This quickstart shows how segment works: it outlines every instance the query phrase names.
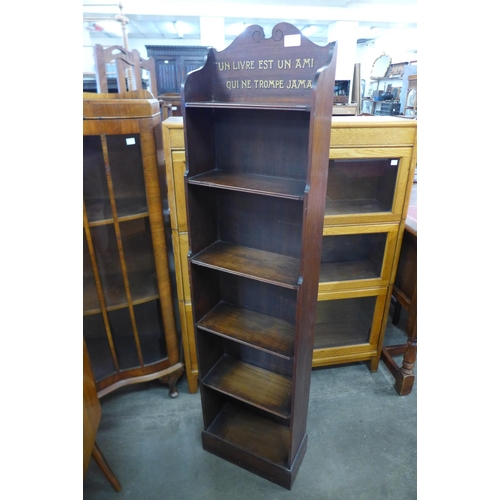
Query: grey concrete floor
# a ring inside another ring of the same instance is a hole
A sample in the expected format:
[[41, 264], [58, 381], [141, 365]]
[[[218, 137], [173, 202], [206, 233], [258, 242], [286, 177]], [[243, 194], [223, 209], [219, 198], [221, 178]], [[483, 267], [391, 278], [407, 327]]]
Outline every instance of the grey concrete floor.
[[[225, 499], [258, 500], [298, 499], [325, 500], [411, 500], [417, 498], [417, 380], [409, 396], [399, 396], [394, 389], [394, 379], [381, 361], [377, 373], [371, 373], [365, 363], [342, 365], [313, 370], [308, 418], [308, 449], [291, 491], [285, 489], [204, 451], [201, 445], [202, 418], [199, 393], [189, 395], [185, 376], [178, 383], [179, 396], [175, 399], [169, 399], [167, 387], [157, 381], [125, 387], [102, 398], [102, 418], [97, 437], [97, 443], [122, 486], [122, 492], [116, 493], [92, 459], [83, 483], [83, 500], [164, 500], [221, 500]], [[404, 343], [406, 339], [403, 329], [407, 320], [403, 312], [400, 324], [394, 328], [390, 316], [384, 344]]]

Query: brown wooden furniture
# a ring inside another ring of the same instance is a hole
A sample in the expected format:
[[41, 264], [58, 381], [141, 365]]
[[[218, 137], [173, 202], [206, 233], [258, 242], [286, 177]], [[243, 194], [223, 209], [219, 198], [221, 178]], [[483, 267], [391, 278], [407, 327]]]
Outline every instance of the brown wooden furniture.
[[176, 383], [184, 368], [180, 361], [170, 282], [160, 180], [160, 172], [164, 172], [164, 165], [158, 165], [157, 154], [161, 147], [159, 104], [148, 91], [141, 90], [122, 94], [101, 94], [83, 93], [83, 224], [84, 234], [83, 257], [83, 331], [96, 377], [96, 385], [100, 397], [124, 385], [158, 378], [169, 385], [171, 398], [177, 396]]
[[[403, 396], [411, 393], [415, 378], [414, 369], [417, 353], [417, 236], [416, 207], [410, 207], [406, 223], [396, 276], [392, 294], [395, 300], [393, 316], [393, 324], [398, 324], [400, 318], [401, 306], [408, 312], [408, 320], [406, 328], [408, 339], [406, 344], [386, 346], [382, 347], [381, 358], [396, 379], [395, 388], [398, 393]], [[403, 360], [400, 367], [394, 358], [403, 354]]]
[[203, 46], [179, 46], [157, 45], [146, 45], [147, 57], [154, 59], [155, 63], [158, 96], [169, 94], [176, 94], [180, 96], [181, 88], [182, 83], [188, 73], [203, 66], [209, 47]]
[[153, 58], [146, 59], [141, 57], [139, 53], [136, 49], [129, 51], [123, 47], [116, 45], [105, 48], [97, 43], [94, 48], [94, 54], [96, 69], [96, 81], [98, 93], [108, 93], [108, 72], [107, 67], [111, 65], [115, 67], [117, 81], [118, 93], [142, 89], [143, 85], [142, 70], [149, 72], [149, 90], [155, 98], [157, 94], [156, 71], [155, 62]]
[[286, 22], [274, 26], [271, 37], [266, 38], [260, 25], [248, 27], [225, 51], [210, 50], [205, 66], [187, 76], [184, 84], [183, 99], [186, 146], [186, 193], [189, 235], [189, 267], [204, 426], [202, 441], [204, 449], [284, 487], [291, 488], [305, 453], [307, 442], [306, 428], [326, 186], [330, 126], [335, 66], [334, 44], [321, 48], [301, 35], [298, 29]]
[[163, 120], [171, 116], [182, 116], [181, 95], [176, 93], [166, 93], [158, 96], [158, 99], [162, 105], [164, 111], [163, 116]]
[[[322, 366], [367, 360], [372, 371], [377, 370], [380, 357], [392, 290], [410, 195], [416, 156], [416, 121], [390, 117], [359, 116], [355, 117], [335, 117], [331, 119], [328, 210], [324, 222], [324, 262], [319, 297], [326, 321], [316, 329], [315, 347], [313, 353], [313, 366]], [[187, 259], [188, 249], [188, 230], [184, 190], [185, 150], [182, 118], [173, 117], [163, 121], [163, 136], [172, 227], [172, 237], [177, 280], [177, 292], [181, 321], [186, 371], [190, 392], [196, 392], [198, 380], [198, 361], [196, 355]], [[348, 197], [356, 190], [367, 195], [378, 185], [384, 187], [384, 178], [390, 181], [392, 196], [383, 204], [358, 202], [358, 207], [349, 208]], [[358, 257], [358, 263], [342, 261], [346, 254], [341, 245], [361, 247], [351, 255]], [[337, 211], [345, 211], [335, 215], [335, 197], [339, 197], [333, 189], [336, 184], [343, 187], [344, 198], [343, 205], [337, 199]], [[352, 274], [352, 279], [345, 279], [350, 266], [352, 271], [365, 269], [365, 274]], [[336, 305], [340, 310], [328, 319], [335, 311], [327, 309]], [[346, 321], [350, 318], [365, 318], [362, 322]], [[363, 317], [356, 311], [360, 309], [365, 312]], [[338, 278], [331, 274], [336, 270]], [[334, 250], [338, 241], [338, 251]]]
[[83, 341], [83, 474], [85, 474], [92, 456], [113, 487], [117, 491], [121, 491], [121, 485], [106, 461], [96, 442], [96, 437], [102, 413], [101, 406], [98, 397], [93, 375], [91, 363], [85, 341]]

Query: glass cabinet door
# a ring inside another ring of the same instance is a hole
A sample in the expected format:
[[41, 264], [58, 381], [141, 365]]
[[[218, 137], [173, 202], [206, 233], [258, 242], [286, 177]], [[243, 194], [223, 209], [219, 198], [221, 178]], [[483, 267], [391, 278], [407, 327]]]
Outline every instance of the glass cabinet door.
[[162, 316], [154, 250], [142, 158], [140, 135], [136, 134], [84, 136], [83, 187], [84, 209], [84, 312], [84, 334], [97, 382], [117, 372], [143, 367], [167, 358], [167, 348]]
[[353, 223], [387, 222], [401, 220], [412, 149], [403, 147], [397, 148], [368, 148], [330, 149], [330, 154], [326, 202], [325, 209], [325, 225]]
[[387, 288], [374, 288], [322, 293], [318, 294], [317, 313], [314, 347], [314, 367], [336, 363], [348, 362], [350, 357], [354, 360], [370, 359], [376, 354], [379, 338], [381, 333], [385, 306], [387, 298]]
[[394, 253], [396, 247], [399, 224], [378, 224], [376, 225], [350, 226], [328, 226], [323, 228], [322, 257], [321, 261], [319, 291], [324, 292], [341, 289], [364, 287], [387, 286], [389, 283]]

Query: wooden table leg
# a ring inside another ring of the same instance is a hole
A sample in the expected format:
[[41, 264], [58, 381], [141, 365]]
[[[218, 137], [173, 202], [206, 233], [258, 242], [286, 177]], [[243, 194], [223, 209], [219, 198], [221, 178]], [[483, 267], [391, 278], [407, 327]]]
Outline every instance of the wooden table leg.
[[94, 446], [92, 452], [92, 456], [108, 480], [116, 491], [118, 492], [122, 490], [120, 483], [107, 463], [104, 457], [97, 444], [98, 443], [94, 443]]
[[[395, 389], [399, 395], [404, 396], [411, 393], [414, 383], [415, 378], [414, 371], [414, 366], [416, 361], [417, 349], [417, 294], [415, 293], [414, 299], [410, 306], [407, 329], [408, 337], [407, 344], [383, 347], [381, 354], [381, 359], [395, 378]], [[394, 356], [403, 354], [403, 360], [401, 368], [395, 363]]]

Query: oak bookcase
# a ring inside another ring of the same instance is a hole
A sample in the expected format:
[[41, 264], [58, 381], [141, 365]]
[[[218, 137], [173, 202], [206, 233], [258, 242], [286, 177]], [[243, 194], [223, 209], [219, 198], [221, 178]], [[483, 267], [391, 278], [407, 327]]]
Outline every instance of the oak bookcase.
[[159, 167], [157, 159], [157, 149], [162, 146], [159, 103], [148, 91], [141, 90], [120, 94], [83, 93], [83, 333], [94, 371], [99, 398], [124, 385], [158, 378], [169, 385], [171, 397], [177, 396], [176, 382], [184, 369], [180, 356], [175, 323], [169, 272], [162, 199]]
[[284, 487], [291, 489], [307, 447], [306, 426], [320, 263], [335, 66], [335, 43], [321, 48], [303, 37], [298, 29], [286, 22], [274, 26], [271, 37], [266, 38], [260, 25], [249, 26], [223, 51], [210, 50], [204, 66], [188, 75], [181, 89], [186, 150], [185, 180], [187, 211], [189, 272], [204, 426], [202, 441], [204, 449]]

